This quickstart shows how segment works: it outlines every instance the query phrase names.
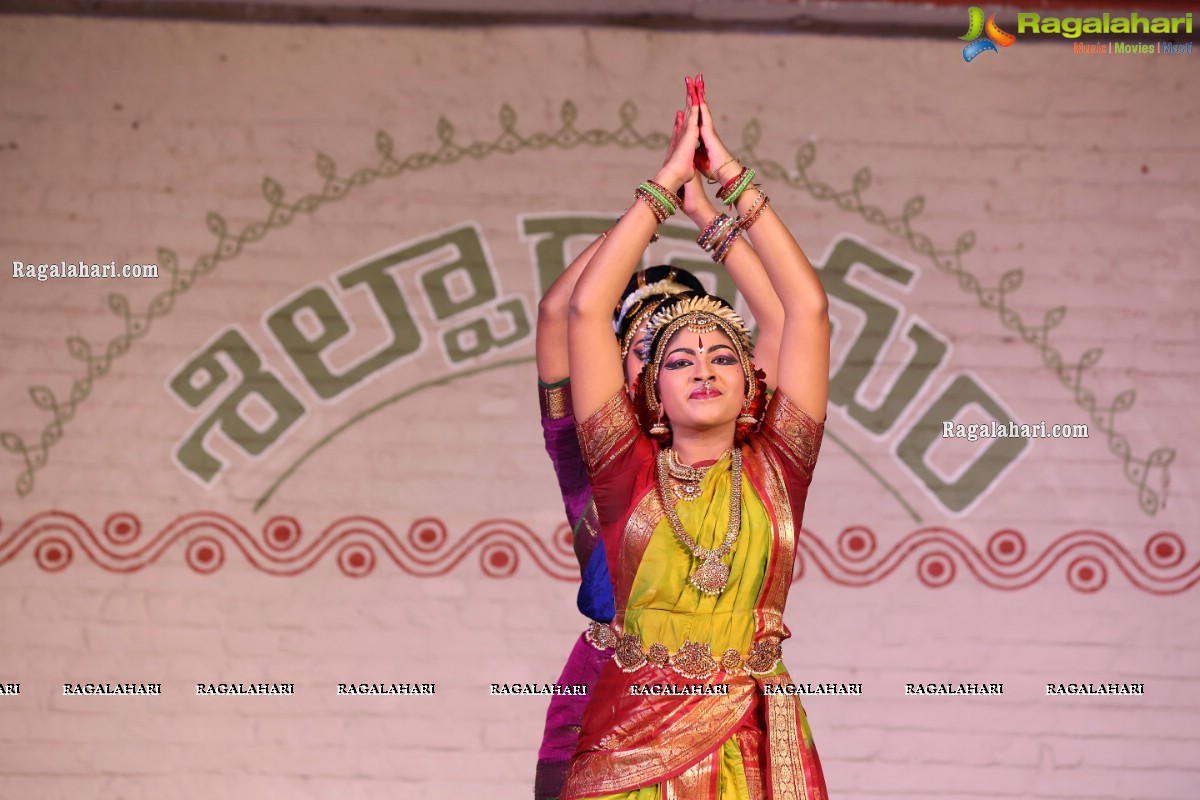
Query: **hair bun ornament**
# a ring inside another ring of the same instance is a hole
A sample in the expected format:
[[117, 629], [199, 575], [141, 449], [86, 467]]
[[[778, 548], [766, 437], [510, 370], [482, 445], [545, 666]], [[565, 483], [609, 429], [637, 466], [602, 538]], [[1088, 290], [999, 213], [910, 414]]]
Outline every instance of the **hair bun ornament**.
[[626, 295], [623, 299], [614, 318], [613, 325], [615, 333], [620, 333], [621, 327], [635, 306], [640, 307], [644, 301], [655, 296], [666, 297], [675, 295], [690, 291], [689, 287], [676, 281], [672, 277], [646, 285], [643, 285]]
[[658, 265], [638, 272], [629, 280], [621, 301], [614, 311], [613, 326], [621, 346], [622, 360], [626, 357], [641, 327], [653, 314], [662, 301], [673, 296], [686, 293], [705, 294], [704, 287], [692, 273], [684, 269], [668, 265]]

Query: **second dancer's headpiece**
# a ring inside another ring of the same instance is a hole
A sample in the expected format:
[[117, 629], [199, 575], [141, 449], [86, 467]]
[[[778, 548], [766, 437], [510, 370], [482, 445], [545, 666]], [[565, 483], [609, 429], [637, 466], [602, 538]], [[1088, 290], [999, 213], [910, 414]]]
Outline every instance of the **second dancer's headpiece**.
[[635, 343], [635, 336], [663, 299], [686, 293], [705, 294], [704, 287], [694, 275], [687, 270], [667, 265], [659, 265], [638, 272], [631, 278], [613, 315], [613, 327], [621, 345], [621, 355], [623, 360]]

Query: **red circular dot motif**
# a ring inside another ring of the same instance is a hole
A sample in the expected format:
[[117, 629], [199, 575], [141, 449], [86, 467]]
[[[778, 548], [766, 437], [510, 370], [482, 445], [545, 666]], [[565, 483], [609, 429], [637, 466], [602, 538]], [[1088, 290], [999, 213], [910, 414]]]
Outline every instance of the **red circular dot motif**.
[[34, 557], [38, 565], [47, 572], [58, 572], [67, 568], [71, 563], [73, 552], [69, 544], [64, 540], [57, 538], [51, 538], [42, 541], [34, 550]]
[[1072, 589], [1085, 593], [1092, 593], [1098, 591], [1105, 586], [1107, 579], [1107, 570], [1102, 562], [1092, 556], [1085, 556], [1074, 560], [1067, 568], [1067, 580]]
[[867, 559], [874, 553], [876, 547], [875, 536], [868, 530], [850, 528], [842, 531], [837, 540], [837, 548], [842, 557], [855, 562], [861, 562]]
[[224, 561], [224, 551], [220, 543], [212, 537], [205, 536], [193, 540], [188, 546], [186, 552], [186, 559], [189, 567], [202, 574], [211, 574], [220, 568]]

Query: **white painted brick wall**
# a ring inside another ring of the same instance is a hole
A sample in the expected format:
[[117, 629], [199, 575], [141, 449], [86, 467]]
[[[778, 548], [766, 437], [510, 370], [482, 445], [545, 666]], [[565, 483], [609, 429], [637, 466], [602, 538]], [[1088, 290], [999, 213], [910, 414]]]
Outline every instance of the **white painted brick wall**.
[[[262, 176], [278, 179], [290, 200], [320, 188], [315, 153], [332, 156], [343, 173], [374, 164], [374, 132], [388, 131], [399, 155], [437, 149], [437, 119], [451, 120], [459, 143], [496, 138], [500, 104], [511, 104], [524, 134], [557, 129], [564, 99], [578, 106], [580, 130], [616, 128], [621, 102], [636, 103], [640, 132], [664, 130], [687, 72], [705, 71], [722, 130], [734, 144], [747, 118], [762, 124], [758, 155], [790, 166], [805, 141], [819, 146], [810, 175], [844, 191], [862, 166], [875, 178], [863, 199], [893, 216], [915, 194], [927, 201], [914, 226], [944, 247], [971, 229], [978, 242], [962, 263], [989, 287], [1015, 266], [1026, 273], [1011, 301], [1031, 324], [1057, 304], [1070, 308], [1051, 340], [1069, 362], [1094, 345], [1105, 353], [1087, 379], [1102, 404], [1135, 387], [1137, 404], [1118, 418], [1135, 454], [1175, 447], [1167, 508], [1148, 517], [1098, 431], [1088, 441], [1039, 441], [969, 514], [951, 516], [922, 491], [892, 453], [903, 431], [952, 375], [969, 369], [1025, 421], [1088, 421], [1035, 351], [900, 239], [850, 213], [778, 184], [767, 189], [814, 260], [849, 233], [918, 270], [908, 291], [861, 279], [952, 343], [947, 362], [889, 434], [873, 439], [837, 408], [829, 428], [896, 488], [921, 516], [919, 525], [838, 444], [827, 440], [804, 527], [831, 550], [846, 527], [872, 528], [882, 555], [922, 526], [951, 529], [980, 552], [998, 529], [1022, 531], [1030, 562], [1070, 531], [1101, 530], [1144, 567], [1146, 540], [1159, 531], [1177, 532], [1188, 549], [1179, 567], [1150, 573], [1174, 577], [1196, 564], [1197, 326], [1197, 179], [1195, 56], [1110, 59], [1073, 55], [1066, 44], [1027, 41], [964, 65], [957, 42], [526, 28], [477, 30], [333, 28], [7, 17], [0, 35], [0, 260], [152, 261], [165, 245], [188, 267], [215, 245], [204, 215], [217, 210], [235, 230], [263, 216]], [[0, 697], [0, 798], [527, 798], [546, 705], [540, 698], [489, 698], [490, 682], [553, 680], [581, 627], [571, 583], [547, 577], [524, 550], [513, 578], [484, 578], [475, 550], [445, 576], [414, 578], [378, 549], [372, 576], [345, 578], [332, 552], [294, 578], [264, 575], [226, 538], [224, 567], [205, 577], [185, 566], [184, 543], [214, 530], [194, 529], [142, 570], [122, 575], [99, 568], [77, 543], [67, 570], [49, 574], [33, 560], [44, 529], [0, 567], [0, 683], [21, 682], [21, 695]], [[46, 511], [74, 514], [97, 536], [110, 513], [136, 514], [146, 541], [186, 512], [220, 513], [259, 538], [272, 515], [296, 517], [306, 545], [337, 519], [372, 516], [404, 539], [416, 518], [440, 517], [454, 541], [483, 520], [513, 519], [549, 542], [562, 514], [540, 442], [530, 364], [487, 372], [394, 404], [320, 451], [258, 512], [253, 505], [280, 471], [338, 425], [398, 391], [449, 373], [427, 326], [428, 351], [340, 401], [322, 404], [304, 389], [262, 325], [268, 309], [376, 253], [467, 221], [478, 222], [504, 295], [537, 303], [530, 243], [518, 235], [518, 214], [619, 212], [660, 154], [611, 147], [491, 156], [376, 184], [270, 235], [200, 281], [94, 385], [26, 497], [14, 490], [22, 462], [7, 452], [0, 461], [0, 546]], [[933, 590], [916, 579], [916, 556], [866, 588], [837, 585], [809, 558], [791, 596], [785, 657], [797, 681], [862, 682], [864, 696], [805, 700], [833, 798], [1193, 800], [1200, 782], [1194, 756], [1200, 735], [1196, 588], [1160, 597], [1137, 588], [1095, 547], [1109, 574], [1101, 592], [1080, 594], [1063, 577], [1075, 552], [1032, 586], [1008, 592], [983, 587], [960, 559], [952, 584]], [[211, 448], [231, 465], [207, 490], [170, 459], [197, 419], [167, 392], [169, 378], [228, 325], [241, 328], [310, 411], [271, 454], [254, 462], [223, 442]], [[48, 417], [29, 401], [28, 387], [44, 383], [65, 399], [80, 369], [63, 342], [78, 334], [99, 350], [120, 328], [105, 295], [120, 290], [142, 309], [162, 284], [17, 283], [0, 273], [0, 428], [37, 443]], [[1045, 682], [1145, 682], [1144, 698], [1046, 698]], [[163, 697], [63, 697], [63, 682], [162, 681]], [[1003, 681], [1003, 697], [904, 697], [905, 682]], [[438, 683], [434, 697], [338, 698], [342, 681]], [[196, 682], [295, 682], [295, 697], [196, 697]], [[346, 299], [361, 335], [384, 335], [363, 299]], [[853, 328], [855, 313], [834, 305], [836, 321]], [[892, 366], [909, 356], [900, 344], [885, 352]], [[414, 272], [404, 270], [407, 297], [417, 298]], [[531, 357], [529, 341], [501, 357]]]

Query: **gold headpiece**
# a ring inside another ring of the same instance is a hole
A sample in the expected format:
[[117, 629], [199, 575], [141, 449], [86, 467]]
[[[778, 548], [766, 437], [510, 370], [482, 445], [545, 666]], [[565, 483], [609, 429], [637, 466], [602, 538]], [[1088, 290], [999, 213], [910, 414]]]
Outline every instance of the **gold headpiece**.
[[[656, 384], [666, 344], [676, 332], [684, 328], [697, 333], [708, 333], [720, 328], [732, 342], [744, 371], [746, 401], [752, 400], [758, 386], [750, 356], [752, 348], [748, 329], [738, 314], [726, 303], [712, 296], [692, 296], [675, 303], [668, 308], [659, 311], [651, 318], [644, 341], [648, 352], [644, 389], [649, 410], [654, 414], [658, 413], [660, 403], [657, 395]], [[657, 340], [657, 351], [651, 349]]]
[[672, 296], [688, 291], [688, 287], [675, 281], [673, 275], [648, 285], [641, 285], [625, 297], [613, 322], [614, 332], [619, 333], [621, 324], [634, 308], [646, 299], [655, 295]]
[[[645, 279], [647, 270], [638, 272], [638, 287], [625, 297], [613, 320], [614, 332], [621, 336], [621, 359], [625, 359], [640, 328], [654, 312], [658, 301], [663, 299], [690, 291], [689, 287], [675, 281], [675, 270], [671, 269], [667, 276], [663, 279], [647, 285]], [[621, 329], [627, 318], [630, 322], [622, 336]]]

